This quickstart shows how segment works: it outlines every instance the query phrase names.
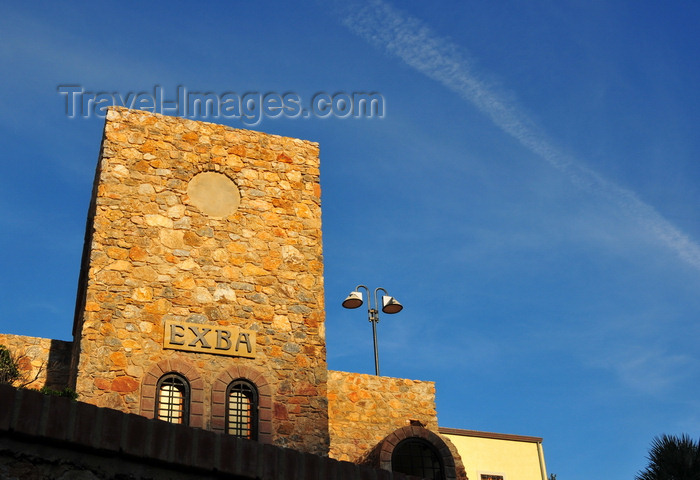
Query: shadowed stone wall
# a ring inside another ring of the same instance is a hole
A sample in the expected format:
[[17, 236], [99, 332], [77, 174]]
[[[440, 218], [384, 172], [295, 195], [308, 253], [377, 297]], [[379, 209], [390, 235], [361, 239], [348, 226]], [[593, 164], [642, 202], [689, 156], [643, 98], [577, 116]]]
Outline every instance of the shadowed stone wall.
[[145, 480], [163, 479], [184, 480], [406, 480], [417, 478], [341, 461], [204, 430], [167, 423], [71, 400], [0, 385], [0, 464], [0, 478], [16, 479]]

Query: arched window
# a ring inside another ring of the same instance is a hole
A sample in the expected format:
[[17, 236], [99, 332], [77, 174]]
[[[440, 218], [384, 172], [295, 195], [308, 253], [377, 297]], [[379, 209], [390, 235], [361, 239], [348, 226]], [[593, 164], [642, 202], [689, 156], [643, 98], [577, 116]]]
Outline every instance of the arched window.
[[226, 397], [227, 406], [226, 411], [226, 432], [232, 435], [253, 440], [257, 440], [258, 432], [258, 394], [257, 389], [253, 383], [243, 379], [234, 380], [227, 388]]
[[174, 373], [168, 373], [160, 378], [157, 385], [157, 390], [155, 418], [172, 423], [185, 424], [187, 426], [189, 417], [189, 404], [190, 400], [189, 385], [186, 379], [181, 375]]
[[[246, 366], [234, 364], [224, 370], [214, 379], [211, 392], [211, 417], [210, 424], [213, 431], [226, 434], [246, 436], [259, 442], [267, 444], [272, 444], [272, 412], [273, 406], [271, 385], [264, 376], [256, 369]], [[251, 405], [249, 409], [245, 407], [246, 402]], [[251, 419], [243, 421], [246, 416]]]
[[436, 480], [445, 480], [444, 466], [441, 458], [435, 446], [426, 440], [416, 437], [410, 437], [397, 444], [392, 453], [391, 462], [393, 472], [394, 471], [427, 479]]

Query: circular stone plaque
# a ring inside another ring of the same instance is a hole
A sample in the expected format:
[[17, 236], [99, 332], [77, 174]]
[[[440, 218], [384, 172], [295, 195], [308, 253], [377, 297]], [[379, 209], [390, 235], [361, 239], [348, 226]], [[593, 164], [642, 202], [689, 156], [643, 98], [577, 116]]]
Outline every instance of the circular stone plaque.
[[214, 217], [227, 217], [236, 211], [240, 203], [240, 194], [238, 189], [234, 182], [224, 174], [213, 172], [202, 172], [193, 177], [188, 184], [187, 193], [192, 204], [207, 215]]

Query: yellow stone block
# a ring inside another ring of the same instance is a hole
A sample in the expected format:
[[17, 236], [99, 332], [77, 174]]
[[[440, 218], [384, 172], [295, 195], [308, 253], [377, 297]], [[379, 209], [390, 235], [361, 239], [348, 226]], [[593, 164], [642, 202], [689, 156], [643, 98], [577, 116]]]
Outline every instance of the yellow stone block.
[[266, 270], [256, 265], [251, 264], [246, 262], [241, 269], [242, 276], [263, 276], [269, 274]]
[[187, 273], [188, 274], [181, 274], [177, 276], [173, 282], [173, 286], [177, 288], [189, 290], [194, 289], [196, 285], [194, 278], [191, 274]]
[[185, 247], [184, 238], [184, 231], [178, 230], [163, 229], [159, 231], [159, 238], [162, 244], [167, 247], [174, 249], [182, 249]]
[[153, 292], [152, 288], [148, 287], [135, 288], [132, 295], [132, 299], [141, 302], [147, 302], [153, 300]]
[[95, 312], [101, 310], [100, 304], [97, 302], [86, 302], [85, 306], [85, 310]]
[[148, 214], [150, 215], [145, 215], [144, 219], [146, 224], [150, 226], [162, 227], [167, 228], [173, 228], [173, 221], [169, 218], [159, 214]]
[[105, 268], [109, 270], [126, 271], [130, 270], [132, 268], [132, 264], [129, 262], [125, 260], [118, 260], [114, 262], [109, 264], [105, 267]]
[[132, 270], [131, 277], [149, 282], [153, 282], [157, 280], [158, 276], [157, 272], [153, 268], [149, 266], [145, 266], [141, 267], [136, 267]]
[[144, 311], [147, 313], [151, 313], [161, 315], [168, 313], [171, 307], [171, 303], [165, 298], [161, 298], [150, 304], [145, 304]]

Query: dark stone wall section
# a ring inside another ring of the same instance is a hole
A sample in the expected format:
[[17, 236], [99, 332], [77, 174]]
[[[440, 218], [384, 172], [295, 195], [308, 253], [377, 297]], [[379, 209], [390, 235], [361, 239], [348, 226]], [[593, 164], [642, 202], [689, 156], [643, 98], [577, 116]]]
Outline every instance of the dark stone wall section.
[[171, 424], [63, 398], [44, 395], [35, 391], [18, 389], [0, 384], [0, 479], [19, 478], [23, 479], [138, 480], [162, 479], [185, 480], [229, 479], [234, 480], [408, 480], [416, 478], [266, 444], [250, 441], [196, 428]]

